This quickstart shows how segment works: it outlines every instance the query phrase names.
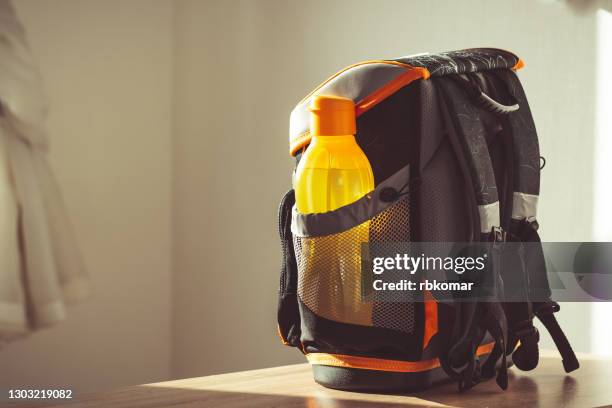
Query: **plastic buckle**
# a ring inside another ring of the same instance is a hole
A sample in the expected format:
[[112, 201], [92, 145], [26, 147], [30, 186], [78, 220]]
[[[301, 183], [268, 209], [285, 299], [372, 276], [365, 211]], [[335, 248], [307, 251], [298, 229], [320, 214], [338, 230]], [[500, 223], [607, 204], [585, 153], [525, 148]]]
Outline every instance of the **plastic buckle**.
[[553, 301], [551, 301], [544, 304], [534, 311], [537, 316], [540, 316], [551, 315], [559, 311], [560, 307], [558, 303]]
[[519, 330], [514, 333], [518, 339], [525, 339], [529, 337], [535, 336], [536, 339], [539, 340], [539, 332], [537, 328], [535, 327], [530, 327], [530, 328]]
[[505, 242], [507, 238], [507, 233], [502, 228], [498, 226], [493, 226], [492, 229], [491, 234], [493, 243], [494, 242]]
[[536, 231], [539, 229], [539, 224], [535, 216], [533, 216], [525, 218], [525, 222], [533, 229]]
[[397, 190], [392, 187], [385, 187], [380, 191], [379, 196], [380, 200], [386, 203], [394, 202], [395, 201], [399, 198], [400, 194]]

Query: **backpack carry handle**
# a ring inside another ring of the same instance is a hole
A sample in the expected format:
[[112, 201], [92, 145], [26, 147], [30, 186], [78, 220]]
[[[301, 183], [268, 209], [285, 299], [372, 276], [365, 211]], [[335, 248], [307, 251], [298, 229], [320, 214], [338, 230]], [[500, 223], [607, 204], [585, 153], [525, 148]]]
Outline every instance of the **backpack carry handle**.
[[481, 91], [476, 100], [477, 104], [482, 107], [486, 110], [492, 113], [497, 114], [508, 114], [516, 111], [520, 108], [518, 103], [511, 105], [504, 105], [496, 101], [483, 92]]
[[468, 94], [471, 98], [474, 104], [494, 114], [506, 115], [516, 111], [519, 109], [519, 104], [515, 103], [511, 105], [505, 105], [495, 100], [481, 90], [480, 86], [474, 82], [468, 80], [458, 75], [453, 75], [452, 77]]

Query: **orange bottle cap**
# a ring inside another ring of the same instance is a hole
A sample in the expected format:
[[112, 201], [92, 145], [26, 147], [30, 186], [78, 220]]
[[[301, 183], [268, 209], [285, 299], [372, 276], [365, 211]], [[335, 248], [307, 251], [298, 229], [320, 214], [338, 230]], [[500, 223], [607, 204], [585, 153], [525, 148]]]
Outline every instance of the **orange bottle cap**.
[[317, 95], [312, 98], [309, 109], [310, 111], [310, 133], [314, 136], [320, 135], [324, 136], [343, 135], [354, 135], [356, 131], [355, 106], [354, 102], [350, 99], [341, 97], [324, 95]]

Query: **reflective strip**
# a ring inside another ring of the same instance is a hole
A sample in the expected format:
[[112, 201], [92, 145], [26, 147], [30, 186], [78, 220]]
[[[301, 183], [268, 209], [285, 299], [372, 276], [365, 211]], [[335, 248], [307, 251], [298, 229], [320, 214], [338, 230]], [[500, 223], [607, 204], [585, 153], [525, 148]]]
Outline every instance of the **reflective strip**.
[[535, 218], [537, 214], [538, 195], [534, 195], [518, 192], [513, 192], [513, 199], [512, 218], [520, 220], [523, 219]]
[[[438, 358], [428, 360], [416, 361], [408, 361], [380, 359], [368, 357], [334, 354], [320, 353], [310, 353], [305, 355], [309, 363], [315, 365], [321, 365], [350, 368], [395, 372], [417, 372], [428, 371], [442, 366]], [[477, 348], [476, 355], [481, 356], [491, 353], [495, 344], [492, 342], [481, 345]]]
[[483, 205], [479, 205], [478, 208], [480, 218], [481, 232], [483, 233], [487, 233], [491, 232], [492, 228], [500, 226], [500, 215], [499, 202], [497, 201], [490, 204]]
[[352, 203], [329, 212], [321, 213], [303, 214], [299, 213], [294, 205], [292, 215], [291, 230], [294, 235], [299, 237], [320, 236], [328, 235], [342, 232], [357, 226], [371, 219], [398, 201], [385, 202], [380, 197], [380, 193], [386, 188], [392, 188], [400, 193], [407, 193], [410, 179], [410, 167], [407, 165], [379, 184], [374, 190], [363, 197]]

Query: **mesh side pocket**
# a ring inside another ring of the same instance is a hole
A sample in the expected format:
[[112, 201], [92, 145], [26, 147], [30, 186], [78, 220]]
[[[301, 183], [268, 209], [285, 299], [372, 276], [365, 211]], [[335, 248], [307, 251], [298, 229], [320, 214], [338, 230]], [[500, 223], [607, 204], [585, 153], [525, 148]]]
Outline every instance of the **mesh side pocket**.
[[[409, 220], [410, 216], [410, 203], [408, 197], [404, 197], [387, 210], [383, 212], [373, 219], [370, 228], [370, 242], [375, 243], [402, 242], [407, 242], [411, 241]], [[372, 317], [374, 326], [393, 329], [412, 334], [415, 328], [415, 306], [413, 302], [399, 302], [394, 294], [387, 291], [376, 292], [373, 304], [373, 313]]]
[[415, 328], [415, 308], [413, 302], [399, 302], [386, 299], [385, 292], [376, 292], [374, 297], [371, 292], [372, 277], [371, 270], [367, 266], [362, 269], [362, 264], [367, 263], [368, 259], [362, 259], [362, 243], [405, 242], [410, 241], [409, 210], [409, 196], [404, 196], [395, 203], [371, 219], [343, 232], [323, 236], [307, 237], [294, 236], [294, 245], [298, 270], [298, 294], [303, 303], [314, 313], [324, 318], [344, 323], [393, 329], [412, 334]]

